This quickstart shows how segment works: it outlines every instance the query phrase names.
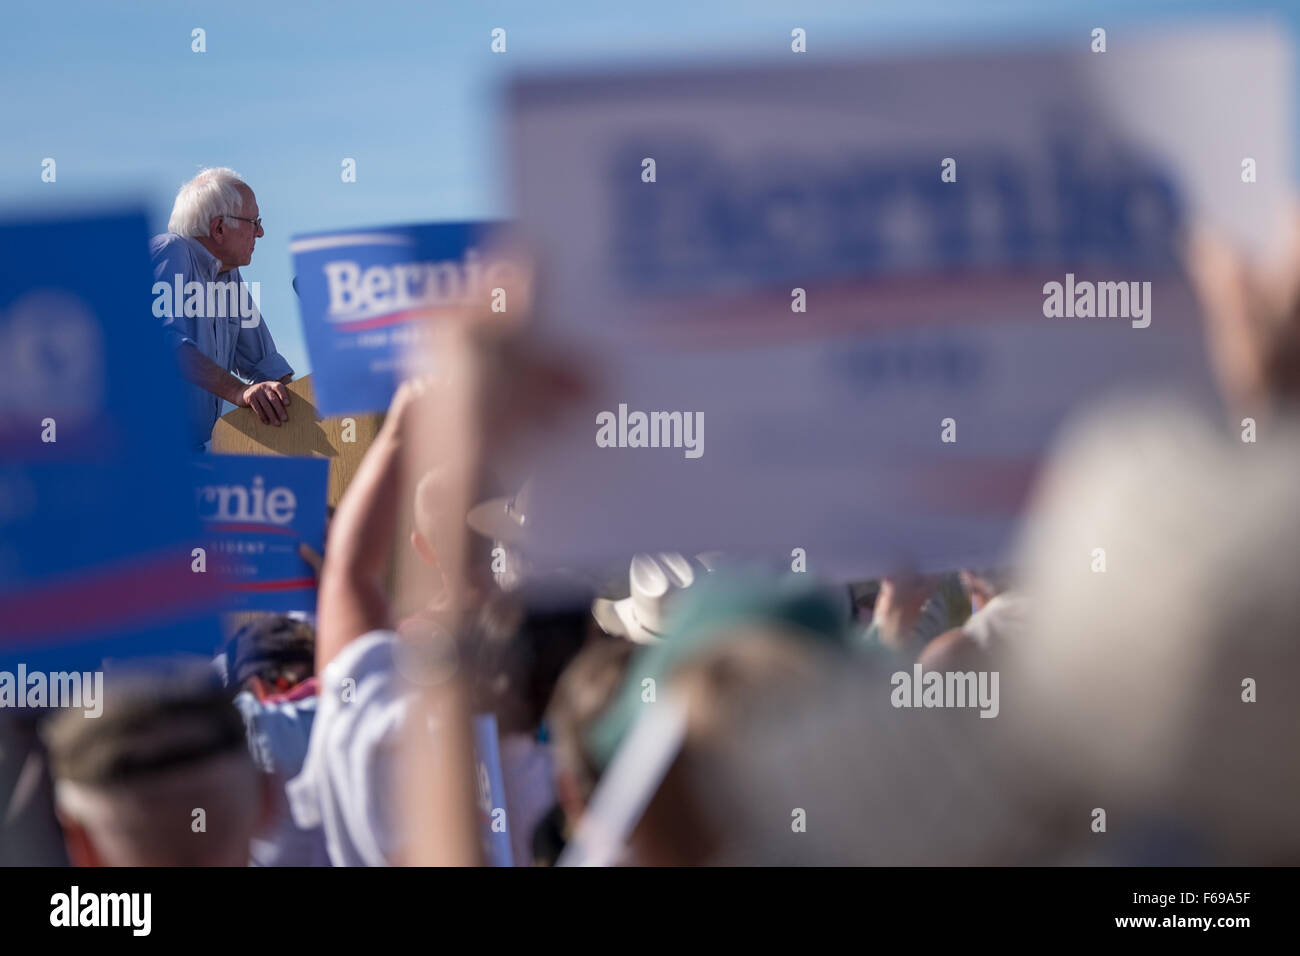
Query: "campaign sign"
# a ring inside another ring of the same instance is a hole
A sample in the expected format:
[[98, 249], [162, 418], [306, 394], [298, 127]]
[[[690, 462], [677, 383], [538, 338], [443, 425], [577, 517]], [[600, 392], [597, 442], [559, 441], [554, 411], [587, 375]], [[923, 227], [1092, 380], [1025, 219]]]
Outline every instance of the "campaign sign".
[[208, 455], [193, 460], [193, 486], [198, 515], [202, 523], [208, 568], [220, 584], [223, 611], [315, 611], [317, 582], [313, 568], [300, 556], [299, 545], [304, 542], [320, 554], [324, 549], [329, 459], [301, 457]]
[[602, 561], [632, 550], [735, 550], [847, 576], [870, 577], [900, 563], [931, 570], [1001, 562], [1041, 458], [1064, 421], [1107, 390], [1169, 388], [1202, 402], [1212, 395], [1198, 312], [1181, 260], [1182, 240], [1191, 224], [1203, 224], [1251, 250], [1279, 248], [1287, 215], [1289, 46], [1267, 28], [1216, 26], [1212, 31], [1126, 37], [1102, 55], [1082, 40], [1067, 49], [999, 50], [830, 64], [815, 62], [610, 75], [544, 76], [518, 81], [510, 93], [519, 238], [537, 252], [541, 283], [535, 333], [590, 358], [595, 386], [517, 478], [530, 478], [530, 547], [542, 558], [569, 563]]
[[291, 244], [305, 338], [311, 358], [319, 408], [324, 416], [385, 411], [399, 383], [409, 376], [436, 372], [427, 350], [427, 323], [450, 309], [491, 308], [493, 289], [506, 287], [515, 267], [488, 247], [502, 227], [493, 222], [464, 222], [385, 227], [293, 237]]
[[145, 216], [132, 211], [93, 217], [0, 222], [0, 256], [6, 264], [0, 279], [0, 671], [22, 662], [28, 671], [99, 668], [105, 658], [151, 657], [179, 651], [210, 653], [221, 642], [208, 578], [191, 570], [198, 525], [192, 505], [181, 383], [157, 322], [149, 320], [152, 277]]
[[486, 863], [491, 866], [508, 867], [513, 866], [511, 841], [508, 826], [504, 780], [499, 751], [498, 727], [495, 714], [475, 715], [472, 722], [475, 748], [475, 773], [477, 793], [477, 811], [481, 845]]

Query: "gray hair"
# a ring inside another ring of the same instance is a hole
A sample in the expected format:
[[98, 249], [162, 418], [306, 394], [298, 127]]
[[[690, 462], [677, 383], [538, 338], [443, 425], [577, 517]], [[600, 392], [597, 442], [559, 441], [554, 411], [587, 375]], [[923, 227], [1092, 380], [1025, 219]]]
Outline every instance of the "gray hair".
[[214, 217], [239, 215], [242, 204], [242, 197], [238, 187], [249, 187], [234, 170], [224, 167], [217, 167], [204, 170], [179, 188], [168, 224], [168, 232], [187, 237], [200, 237], [209, 235], [210, 223]]
[[[1031, 719], [1023, 732], [1046, 757], [1033, 782], [1057, 777], [1078, 795], [1099, 791], [1140, 811], [1149, 809], [1201, 836], [1217, 861], [1250, 863], [1300, 859], [1300, 821], [1293, 810], [1300, 774], [1293, 729], [1300, 724], [1300, 697], [1283, 689], [1253, 701], [1254, 685], [1300, 671], [1300, 643], [1295, 640], [1300, 604], [1294, 569], [1300, 565], [1300, 426], [1282, 417], [1268, 441], [1251, 446], [1181, 403], [1125, 396], [1099, 407], [1067, 433], [1042, 478], [1020, 547], [1028, 604], [1027, 636], [1007, 662]], [[1109, 571], [1093, 574], [1094, 550], [1104, 545]]]
[[[247, 748], [240, 749], [150, 773], [138, 779], [101, 784], [62, 779], [55, 779], [55, 801], [60, 815], [83, 826], [104, 861], [113, 866], [214, 866], [245, 865], [249, 855], [249, 841], [259, 829], [261, 810], [260, 776]], [[202, 808], [208, 839], [193, 839], [193, 808]]]

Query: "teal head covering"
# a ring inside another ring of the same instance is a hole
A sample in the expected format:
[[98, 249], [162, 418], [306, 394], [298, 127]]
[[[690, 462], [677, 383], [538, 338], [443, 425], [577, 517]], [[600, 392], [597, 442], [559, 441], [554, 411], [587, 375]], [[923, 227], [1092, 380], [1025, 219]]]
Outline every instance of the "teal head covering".
[[850, 609], [843, 589], [834, 590], [800, 573], [779, 577], [752, 573], [710, 576], [683, 593], [670, 618], [664, 641], [645, 646], [632, 660], [620, 689], [600, 719], [591, 728], [585, 741], [590, 754], [600, 768], [607, 765], [642, 711], [642, 681], [651, 677], [659, 687], [685, 663], [718, 646], [743, 635], [743, 625], [780, 629], [825, 646], [846, 649], [850, 640]]

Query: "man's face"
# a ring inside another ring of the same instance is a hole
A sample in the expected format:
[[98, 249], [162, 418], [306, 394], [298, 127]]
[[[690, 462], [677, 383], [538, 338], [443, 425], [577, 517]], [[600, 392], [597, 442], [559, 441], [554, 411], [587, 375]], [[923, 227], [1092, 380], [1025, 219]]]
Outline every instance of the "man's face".
[[260, 211], [254, 193], [246, 187], [240, 187], [242, 202], [236, 218], [232, 216], [223, 216], [216, 224], [211, 238], [225, 270], [250, 265], [256, 240], [265, 233], [260, 225], [246, 220], [260, 218]]

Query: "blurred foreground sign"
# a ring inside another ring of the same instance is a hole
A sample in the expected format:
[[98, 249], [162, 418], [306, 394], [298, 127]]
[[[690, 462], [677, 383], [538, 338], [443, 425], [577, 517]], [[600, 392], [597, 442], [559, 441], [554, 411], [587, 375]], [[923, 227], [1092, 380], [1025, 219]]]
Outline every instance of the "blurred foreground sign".
[[1092, 54], [1085, 36], [1072, 50], [965, 54], [794, 66], [528, 79], [512, 88], [513, 163], [521, 236], [540, 257], [538, 335], [587, 360], [601, 387], [528, 461], [514, 463], [518, 480], [532, 476], [531, 545], [550, 560], [589, 562], [636, 550], [735, 549], [780, 557], [805, 548], [808, 569], [867, 576], [903, 560], [931, 570], [1000, 560], [1041, 456], [1064, 418], [1104, 390], [1168, 386], [1203, 400], [1211, 394], [1199, 323], [1179, 257], [1181, 235], [1198, 220], [1257, 250], [1278, 242], [1287, 207], [1290, 60], [1286, 43], [1266, 29], [1218, 27], [1208, 33], [1112, 38], [1112, 53]]
[[495, 714], [474, 715], [472, 720], [475, 752], [476, 804], [480, 844], [486, 866], [509, 867], [514, 865], [507, 813], [504, 779], [500, 757], [498, 726]]
[[488, 221], [384, 227], [295, 237], [290, 244], [305, 336], [312, 363], [322, 415], [386, 411], [397, 386], [405, 378], [434, 371], [423, 347], [425, 322], [448, 310], [492, 307], [492, 289], [507, 286], [513, 265], [494, 256], [486, 246], [501, 227]]
[[314, 570], [299, 554], [299, 543], [306, 543], [319, 554], [324, 551], [328, 459], [263, 456], [207, 455], [194, 459], [195, 493], [207, 551], [208, 572], [216, 578], [223, 593], [223, 611], [315, 611], [317, 582]]
[[211, 653], [221, 641], [215, 616], [202, 611], [211, 606], [210, 577], [192, 570], [192, 551], [199, 539], [182, 417], [181, 385], [149, 305], [151, 281], [146, 224], [140, 213], [82, 219], [0, 224], [0, 256], [6, 264], [0, 283], [0, 668], [21, 660], [29, 669], [98, 668], [105, 657], [128, 658], [184, 651]]

